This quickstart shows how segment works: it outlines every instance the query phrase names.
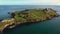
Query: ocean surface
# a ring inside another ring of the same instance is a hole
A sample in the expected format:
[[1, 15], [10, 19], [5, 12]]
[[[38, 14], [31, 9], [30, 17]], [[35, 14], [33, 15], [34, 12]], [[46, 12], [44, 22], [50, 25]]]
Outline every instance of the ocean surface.
[[[60, 17], [57, 17], [53, 18], [51, 20], [47, 20], [45, 21], [32, 24], [25, 24], [17, 27], [13, 29], [4, 31], [4, 33], [2, 34], [60, 34]], [[21, 10], [34, 8], [51, 8], [57, 11], [58, 14], [60, 14], [60, 6], [58, 5], [0, 5], [0, 19], [2, 19], [12, 17], [7, 13], [10, 12], [11, 12], [15, 10]]]

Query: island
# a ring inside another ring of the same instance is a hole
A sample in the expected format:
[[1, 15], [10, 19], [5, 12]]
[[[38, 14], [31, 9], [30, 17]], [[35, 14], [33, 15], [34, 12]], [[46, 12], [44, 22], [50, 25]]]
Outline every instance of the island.
[[52, 19], [54, 17], [56, 17], [60, 15], [54, 10], [50, 8], [33, 8], [31, 9], [19, 10], [14, 11], [12, 12], [8, 12], [8, 14], [9, 14], [13, 17], [9, 18], [6, 18], [0, 21], [0, 33], [2, 33], [2, 31], [6, 28], [12, 29], [13, 28], [21, 24], [28, 23], [32, 23], [39, 22]]

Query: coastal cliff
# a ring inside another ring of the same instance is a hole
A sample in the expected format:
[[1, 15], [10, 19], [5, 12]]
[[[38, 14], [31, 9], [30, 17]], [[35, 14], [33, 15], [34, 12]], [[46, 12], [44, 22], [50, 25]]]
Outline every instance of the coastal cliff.
[[31, 23], [42, 21], [52, 19], [54, 17], [60, 16], [56, 13], [56, 11], [50, 8], [36, 8], [34, 9], [28, 9], [19, 11], [9, 12], [7, 13], [9, 14], [13, 17], [5, 19], [4, 18], [1, 22], [0, 20], [0, 31], [1, 31], [5, 30], [3, 29], [7, 27], [11, 29], [12, 28], [13, 28], [18, 25], [25, 23], [28, 23], [33, 22]]

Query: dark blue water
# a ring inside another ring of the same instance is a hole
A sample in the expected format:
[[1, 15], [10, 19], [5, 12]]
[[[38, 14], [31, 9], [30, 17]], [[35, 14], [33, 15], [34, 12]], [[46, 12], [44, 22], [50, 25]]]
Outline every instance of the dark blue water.
[[[26, 24], [19, 27], [17, 27], [14, 29], [8, 30], [3, 33], [6, 34], [60, 34], [60, 17], [56, 17], [50, 20], [48, 20], [41, 22], [33, 24]], [[50, 5], [0, 5], [0, 19], [7, 18], [9, 18], [11, 16], [7, 13], [15, 10], [19, 10], [31, 8], [51, 8], [57, 11], [58, 14], [60, 14], [60, 6]]]

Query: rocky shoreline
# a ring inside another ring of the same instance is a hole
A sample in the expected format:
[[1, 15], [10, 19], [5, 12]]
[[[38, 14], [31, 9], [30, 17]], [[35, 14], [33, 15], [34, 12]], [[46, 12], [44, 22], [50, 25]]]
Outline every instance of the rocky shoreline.
[[[38, 8], [39, 9], [35, 8], [37, 9], [28, 9], [20, 11], [10, 12], [7, 13], [9, 14], [13, 17], [12, 18], [8, 18], [0, 21], [0, 24], [3, 24], [1, 25], [0, 26], [1, 26], [0, 29], [0, 31], [2, 31], [6, 28], [12, 29], [13, 28], [17, 26], [18, 25], [20, 25], [26, 23], [33, 23], [43, 21], [52, 19], [54, 17], [58, 17], [59, 16], [56, 12], [56, 11], [50, 8], [42, 8], [44, 9]], [[40, 11], [40, 12], [39, 13], [39, 11]]]

